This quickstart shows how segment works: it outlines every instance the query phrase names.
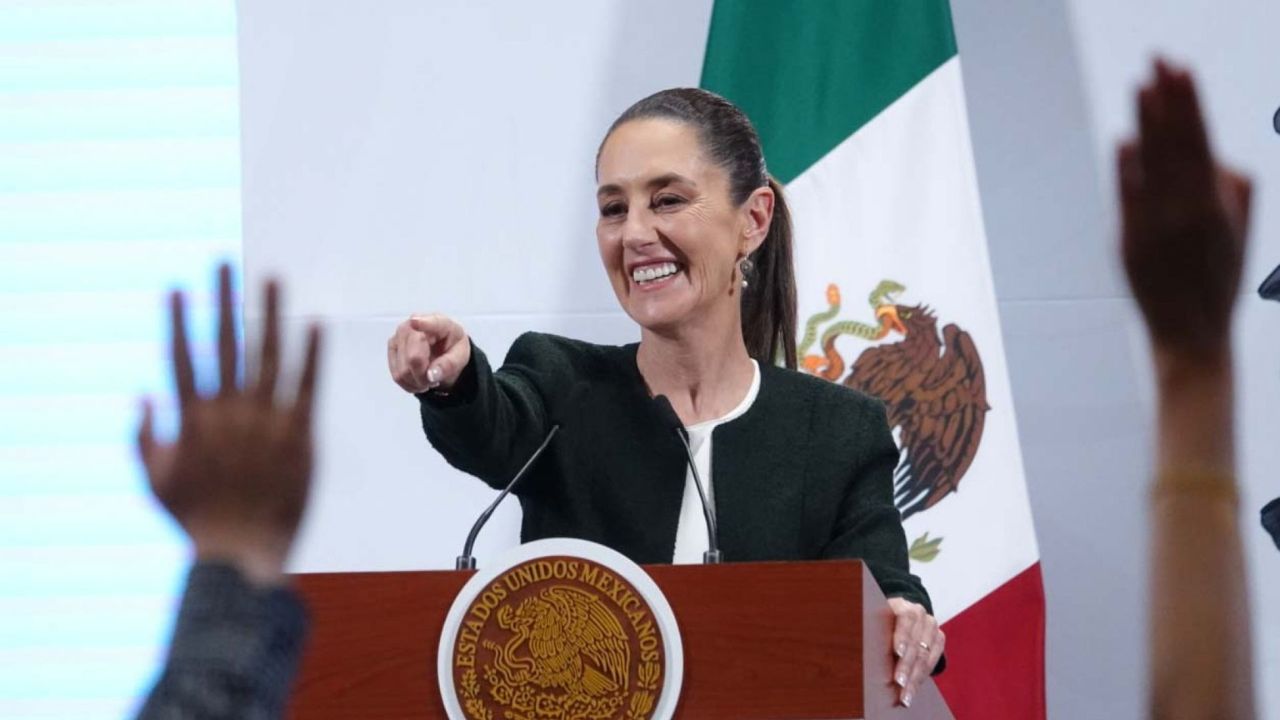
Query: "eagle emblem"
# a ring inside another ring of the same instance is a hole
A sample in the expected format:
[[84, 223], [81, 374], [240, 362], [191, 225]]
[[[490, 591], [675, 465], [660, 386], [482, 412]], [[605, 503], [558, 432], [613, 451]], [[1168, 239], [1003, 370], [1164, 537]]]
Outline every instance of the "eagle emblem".
[[[903, 520], [932, 507], [956, 491], [978, 452], [989, 407], [982, 361], [971, 336], [955, 324], [946, 324], [939, 333], [936, 313], [925, 305], [899, 305], [895, 298], [907, 288], [892, 280], [883, 280], [868, 297], [875, 324], [849, 320], [832, 322], [842, 310], [839, 286], [832, 284], [827, 287], [828, 309], [809, 317], [797, 349], [799, 365], [805, 371], [878, 397], [885, 403], [889, 425], [897, 432], [901, 455], [894, 473], [894, 498]], [[836, 348], [836, 339], [847, 334], [874, 343], [899, 334], [900, 340], [876, 344], [862, 351], [845, 375], [847, 364]], [[927, 532], [911, 544], [912, 559], [928, 562], [938, 555], [942, 538], [929, 539]], [[817, 341], [819, 352], [809, 353]]]
[[569, 586], [553, 586], [540, 590], [536, 595], [524, 599], [513, 611], [510, 605], [501, 606], [497, 615], [498, 627], [512, 632], [510, 639], [501, 646], [487, 640], [485, 644], [494, 654], [494, 668], [508, 684], [515, 686], [531, 683], [540, 688], [557, 689], [587, 702], [628, 690], [630, 651], [626, 635], [619, 620], [605, 608], [597, 595]]
[[658, 619], [640, 592], [618, 573], [584, 558], [555, 557], [534, 559], [505, 571], [472, 601], [464, 614], [451, 657], [456, 691], [463, 716], [468, 720], [648, 720], [653, 717], [662, 688], [665, 651]]

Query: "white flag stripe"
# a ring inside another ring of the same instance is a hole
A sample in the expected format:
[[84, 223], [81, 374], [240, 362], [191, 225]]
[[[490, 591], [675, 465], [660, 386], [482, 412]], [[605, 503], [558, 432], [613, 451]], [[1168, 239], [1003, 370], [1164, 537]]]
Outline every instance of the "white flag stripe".
[[[955, 493], [905, 523], [909, 543], [928, 531], [930, 539], [943, 538], [937, 558], [912, 565], [930, 589], [938, 619], [944, 622], [1039, 560], [1029, 506], [977, 188], [958, 57], [952, 58], [788, 185], [788, 196], [795, 218], [801, 320], [826, 309], [825, 287], [834, 282], [841, 288], [842, 308], [836, 319], [876, 323], [867, 296], [882, 279], [893, 279], [907, 288], [896, 300], [901, 305], [928, 304], [937, 315], [938, 330], [952, 322], [971, 334], [984, 366], [990, 410], [976, 458]], [[836, 346], [849, 365], [871, 344], [859, 338], [843, 335]]]

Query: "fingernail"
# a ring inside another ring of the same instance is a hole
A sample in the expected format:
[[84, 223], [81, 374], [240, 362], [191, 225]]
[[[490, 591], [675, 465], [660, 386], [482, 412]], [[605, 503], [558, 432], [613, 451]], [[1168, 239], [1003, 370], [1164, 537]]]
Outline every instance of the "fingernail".
[[912, 699], [912, 693], [908, 692], [909, 693], [905, 693], [902, 699], [903, 705], [907, 707], [910, 707]]
[[905, 655], [906, 647], [905, 643], [899, 643], [896, 647], [896, 654], [900, 657]]
[[901, 687], [906, 687], [906, 677], [905, 673], [899, 673], [895, 678], [895, 682]]
[[441, 369], [437, 366], [429, 368], [427, 375], [428, 380], [432, 385], [437, 384], [441, 381], [442, 375]]

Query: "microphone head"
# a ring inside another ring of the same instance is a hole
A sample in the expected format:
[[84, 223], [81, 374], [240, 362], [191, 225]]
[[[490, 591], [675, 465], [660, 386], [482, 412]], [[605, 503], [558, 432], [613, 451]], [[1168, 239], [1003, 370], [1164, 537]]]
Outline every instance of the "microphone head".
[[1275, 543], [1278, 549], [1280, 549], [1280, 498], [1276, 498], [1263, 507], [1261, 511], [1261, 517], [1262, 525], [1271, 536]]
[[663, 395], [658, 395], [653, 398], [654, 404], [664, 425], [669, 429], [675, 431], [683, 431], [684, 427], [668, 398]]
[[1258, 289], [1259, 295], [1264, 299], [1276, 301], [1280, 301], [1280, 266], [1278, 266], [1266, 277]]

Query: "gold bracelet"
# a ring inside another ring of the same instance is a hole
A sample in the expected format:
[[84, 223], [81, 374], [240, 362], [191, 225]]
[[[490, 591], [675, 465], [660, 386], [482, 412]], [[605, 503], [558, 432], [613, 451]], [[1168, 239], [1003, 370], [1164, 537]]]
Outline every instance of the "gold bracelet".
[[1219, 499], [1235, 503], [1239, 502], [1239, 494], [1234, 474], [1225, 472], [1203, 471], [1166, 471], [1158, 473], [1151, 489], [1151, 496], [1154, 501], [1168, 496], [1185, 495], [1196, 495], [1208, 500]]

